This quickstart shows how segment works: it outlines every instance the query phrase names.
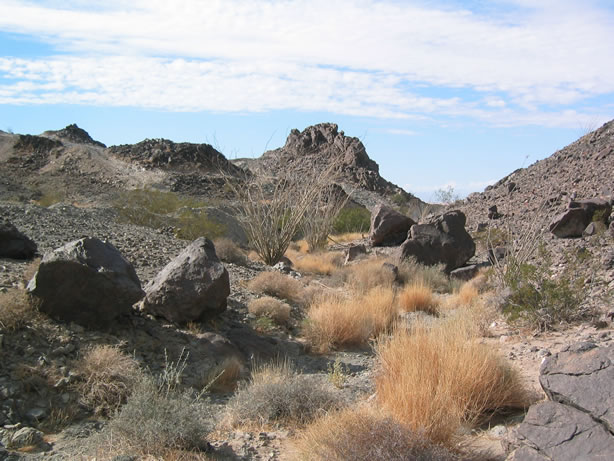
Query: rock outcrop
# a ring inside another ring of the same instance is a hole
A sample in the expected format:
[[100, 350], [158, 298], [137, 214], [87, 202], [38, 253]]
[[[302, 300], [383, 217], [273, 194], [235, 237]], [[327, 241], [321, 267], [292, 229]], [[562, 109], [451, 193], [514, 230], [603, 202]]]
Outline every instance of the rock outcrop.
[[466, 216], [460, 211], [453, 211], [444, 214], [428, 224], [417, 224], [412, 226], [408, 238], [401, 245], [398, 251], [398, 256], [401, 260], [412, 256], [420, 263], [427, 265], [444, 264], [446, 273], [464, 265], [475, 253], [475, 243], [465, 229]]
[[513, 433], [511, 444], [515, 449], [507, 459], [511, 461], [537, 460], [570, 461], [580, 460], [587, 461], [610, 459], [614, 450], [614, 386], [614, 346], [598, 347], [594, 344], [585, 342], [568, 347], [559, 353], [546, 359], [541, 368], [540, 375], [540, 382], [550, 401], [539, 403], [530, 408], [524, 420]]
[[370, 241], [373, 246], [391, 246], [398, 245], [405, 241], [409, 230], [415, 223], [412, 219], [384, 205], [379, 205], [372, 211], [369, 236]]
[[90, 136], [88, 132], [79, 127], [75, 124], [71, 124], [60, 130], [54, 131], [47, 131], [42, 134], [45, 136], [68, 141], [72, 143], [81, 144], [87, 144], [103, 148], [107, 146], [101, 142], [95, 140]]
[[158, 274], [145, 288], [146, 295], [141, 306], [142, 311], [155, 315], [163, 317], [169, 321], [180, 324], [196, 320], [205, 320], [219, 314], [225, 310], [227, 305], [227, 298], [230, 293], [229, 275], [225, 268], [216, 255], [213, 243], [202, 236], [187, 247]]
[[67, 244], [51, 252], [44, 255], [38, 270], [27, 286], [28, 292], [40, 300], [39, 309], [52, 317], [63, 321], [74, 322], [92, 328], [106, 328], [118, 317], [131, 311], [132, 305], [144, 295], [138, 276], [132, 266], [113, 245], [95, 238], [84, 238]]
[[593, 221], [600, 222], [606, 225], [609, 216], [612, 210], [610, 203], [602, 198], [595, 198], [591, 199], [570, 202], [566, 211], [554, 217], [550, 225], [549, 230], [555, 235], [560, 238], [570, 238], [581, 237], [589, 224]]
[[0, 222], [0, 258], [27, 259], [34, 257], [37, 251], [37, 245], [28, 237], [19, 231], [12, 223], [6, 222]]

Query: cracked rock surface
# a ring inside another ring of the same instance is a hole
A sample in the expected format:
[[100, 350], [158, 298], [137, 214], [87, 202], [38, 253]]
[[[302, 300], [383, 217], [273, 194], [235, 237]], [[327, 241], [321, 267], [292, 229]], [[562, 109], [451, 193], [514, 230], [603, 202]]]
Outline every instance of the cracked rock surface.
[[540, 374], [540, 383], [549, 399], [530, 408], [525, 418], [512, 435], [511, 445], [516, 448], [508, 457], [508, 461], [533, 460], [550, 460], [554, 461], [579, 460], [589, 461], [611, 459], [614, 451], [614, 367], [611, 362], [614, 357], [614, 347], [597, 347], [594, 343], [583, 342], [568, 347], [544, 361]]

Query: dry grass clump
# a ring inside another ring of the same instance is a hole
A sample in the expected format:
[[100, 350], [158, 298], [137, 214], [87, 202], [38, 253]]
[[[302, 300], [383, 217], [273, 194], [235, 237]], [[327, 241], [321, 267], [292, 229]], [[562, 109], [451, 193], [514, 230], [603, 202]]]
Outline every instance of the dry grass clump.
[[331, 243], [350, 243], [359, 240], [364, 239], [366, 234], [359, 232], [348, 232], [340, 234], [336, 234], [331, 237], [332, 241]]
[[390, 265], [385, 265], [388, 261], [384, 258], [374, 258], [363, 260], [356, 264], [348, 266], [345, 271], [345, 278], [347, 283], [352, 289], [365, 292], [375, 287], [392, 287], [397, 277]]
[[330, 348], [338, 346], [358, 346], [367, 343], [369, 339], [389, 329], [397, 316], [397, 307], [395, 301], [395, 293], [392, 287], [375, 287], [366, 293], [350, 298], [346, 298], [333, 294], [329, 294], [316, 301], [309, 307], [304, 330], [304, 334], [318, 352], [327, 352]]
[[421, 280], [406, 286], [399, 294], [399, 304], [402, 310], [406, 312], [411, 312], [422, 311], [432, 315], [438, 315], [438, 302], [434, 296], [430, 287]]
[[247, 257], [242, 249], [237, 246], [231, 239], [225, 237], [214, 240], [214, 244], [217, 256], [221, 261], [238, 265], [246, 265], [247, 261]]
[[257, 316], [265, 316], [270, 318], [279, 325], [287, 324], [290, 316], [291, 308], [288, 304], [270, 296], [266, 296], [250, 301], [248, 305], [248, 311]]
[[0, 329], [7, 331], [15, 331], [20, 329], [27, 325], [32, 320], [35, 310], [29, 297], [25, 291], [21, 290], [10, 290], [0, 294]]
[[80, 396], [81, 403], [98, 414], [110, 415], [120, 407], [132, 392], [137, 383], [142, 377], [142, 373], [136, 360], [132, 357], [122, 352], [117, 346], [101, 345], [88, 349], [85, 353], [75, 364], [75, 369], [82, 379], [76, 385], [76, 389]]
[[293, 262], [294, 268], [300, 272], [324, 275], [330, 275], [337, 270], [343, 265], [344, 259], [342, 252], [317, 252], [317, 253], [302, 254], [296, 253], [287, 255]]
[[407, 284], [420, 281], [433, 290], [437, 292], [450, 292], [450, 281], [448, 277], [445, 273], [443, 264], [428, 266], [418, 263], [413, 256], [397, 263], [399, 275], [398, 277], [402, 284]]
[[273, 271], [262, 272], [248, 283], [248, 288], [252, 291], [269, 295], [284, 299], [296, 303], [301, 303], [303, 300], [303, 287], [301, 283], [289, 276]]
[[478, 289], [475, 284], [468, 282], [461, 286], [460, 290], [456, 293], [455, 298], [458, 303], [463, 306], [468, 306], [474, 303], [478, 299], [479, 293]]
[[494, 412], [505, 409], [525, 407], [528, 403], [527, 393], [516, 374], [495, 351], [475, 341], [476, 332], [474, 326], [460, 317], [440, 322], [430, 327], [423, 323], [415, 323], [411, 329], [396, 331], [391, 339], [382, 341], [376, 346], [381, 369], [376, 381], [377, 394], [379, 403], [402, 423], [415, 430], [423, 430], [426, 436], [435, 443], [451, 444], [461, 427], [474, 424]]
[[329, 382], [297, 373], [286, 361], [258, 366], [253, 370], [251, 378], [248, 382], [240, 386], [237, 392], [228, 403], [227, 407], [226, 422], [233, 427], [241, 425], [265, 425], [278, 422], [285, 424], [304, 424], [311, 421], [322, 412], [340, 408], [343, 404], [340, 394], [336, 392]]
[[237, 383], [244, 369], [243, 363], [239, 357], [235, 356], [232, 356], [227, 358], [211, 370], [208, 377], [206, 386], [207, 390], [214, 392], [226, 392], [233, 391], [237, 388]]
[[369, 407], [364, 406], [331, 413], [308, 426], [296, 443], [297, 459], [308, 461], [371, 461], [376, 460], [399, 461], [455, 461], [461, 459], [446, 448], [434, 444], [417, 432], [411, 430], [394, 419]]

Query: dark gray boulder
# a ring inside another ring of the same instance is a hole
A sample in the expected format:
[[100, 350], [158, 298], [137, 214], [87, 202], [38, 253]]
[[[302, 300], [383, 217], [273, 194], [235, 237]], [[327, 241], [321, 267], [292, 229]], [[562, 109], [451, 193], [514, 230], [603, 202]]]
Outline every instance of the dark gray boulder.
[[209, 239], [202, 237], [194, 241], [187, 247], [159, 273], [155, 277], [145, 288], [146, 295], [141, 305], [141, 310], [148, 313], [162, 317], [174, 323], [181, 324], [191, 321], [208, 319], [223, 312], [227, 305], [227, 298], [230, 293], [229, 275], [225, 268], [216, 255], [214, 245]]
[[0, 223], [0, 257], [4, 258], [21, 259], [29, 259], [34, 257], [37, 251], [37, 245], [32, 240], [22, 233], [13, 225], [9, 222], [5, 221]]
[[514, 432], [514, 443], [522, 445], [508, 457], [508, 461], [548, 460], [553, 461], [600, 461], [613, 458], [614, 450], [614, 437], [600, 424], [594, 420], [587, 414], [572, 407], [555, 402], [545, 402], [532, 406], [529, 410], [524, 420]]
[[550, 224], [549, 229], [553, 234], [560, 238], [574, 238], [581, 237], [586, 228], [592, 221], [601, 222], [605, 225], [612, 209], [609, 201], [598, 198], [583, 200], [569, 202], [568, 210], [554, 217]]
[[413, 256], [418, 262], [426, 265], [445, 264], [445, 271], [449, 272], [464, 265], [475, 253], [475, 244], [472, 238], [465, 229], [466, 217], [461, 211], [451, 211], [437, 218], [431, 224], [418, 224], [411, 227], [409, 235], [399, 248], [398, 256], [401, 260]]
[[398, 245], [406, 239], [409, 230], [415, 223], [412, 219], [404, 215], [389, 207], [380, 204], [372, 211], [369, 237], [370, 241], [373, 246], [391, 246]]
[[69, 243], [49, 253], [45, 254], [37, 272], [29, 283], [27, 289], [29, 293], [40, 299], [39, 309], [54, 318], [65, 321], [72, 321], [88, 327], [106, 327], [121, 315], [130, 312], [133, 304], [144, 295], [138, 276], [132, 266], [113, 245], [95, 238], [85, 238]]
[[597, 347], [592, 343], [580, 343], [569, 347], [549, 358], [543, 363], [540, 374], [540, 383], [547, 395], [551, 400], [570, 405], [587, 413], [593, 418], [605, 424], [610, 431], [614, 432], [614, 363], [614, 346], [606, 347]]
[[466, 281], [470, 280], [476, 276], [479, 271], [478, 265], [477, 264], [461, 267], [450, 272], [450, 278], [459, 280]]
[[346, 252], [346, 256], [344, 264], [347, 264], [359, 258], [367, 253], [365, 245], [361, 244], [356, 245], [352, 245], [347, 248]]

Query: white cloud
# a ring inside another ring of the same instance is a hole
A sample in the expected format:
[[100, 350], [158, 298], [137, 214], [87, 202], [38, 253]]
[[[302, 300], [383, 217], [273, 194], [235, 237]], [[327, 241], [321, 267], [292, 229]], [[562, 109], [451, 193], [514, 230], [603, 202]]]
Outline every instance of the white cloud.
[[[412, 2], [364, 0], [279, 0], [178, 0], [170, 2], [160, 0], [110, 1], [3, 1], [0, 30], [35, 36], [56, 46], [68, 55], [26, 60], [11, 58], [9, 49], [0, 63], [0, 103], [34, 103], [67, 102], [110, 105], [132, 105], [177, 110], [252, 111], [294, 109], [388, 118], [405, 118], [428, 115], [467, 116], [502, 126], [532, 123], [563, 127], [584, 118], [608, 119], [612, 114], [586, 113], [570, 107], [591, 97], [614, 94], [614, 60], [610, 59], [614, 37], [614, 17], [611, 11], [583, 1], [582, 6], [571, 0], [540, 2], [538, 6], [527, 0], [508, 1], [521, 9], [491, 16]], [[473, 91], [453, 97], [436, 97], [438, 87]], [[23, 87], [1, 77], [30, 82]], [[431, 88], [428, 98], [418, 88]]]
[[388, 129], [384, 131], [390, 134], [406, 136], [414, 136], [418, 134], [416, 131], [407, 129]]

